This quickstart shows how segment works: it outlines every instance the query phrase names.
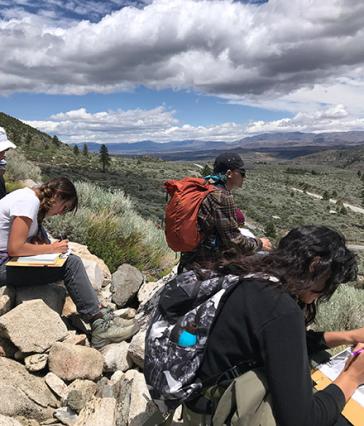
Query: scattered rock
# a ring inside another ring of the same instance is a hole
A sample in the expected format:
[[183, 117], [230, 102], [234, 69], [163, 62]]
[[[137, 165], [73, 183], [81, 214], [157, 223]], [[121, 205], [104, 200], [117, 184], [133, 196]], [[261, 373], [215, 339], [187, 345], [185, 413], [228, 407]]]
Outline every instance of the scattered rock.
[[64, 303], [62, 314], [62, 316], [67, 318], [75, 314], [77, 314], [77, 308], [76, 306], [70, 297], [71, 296], [67, 296]]
[[116, 399], [112, 397], [108, 398], [102, 398], [94, 397], [86, 406], [81, 412], [77, 421], [74, 425], [77, 426], [115, 426], [116, 422]]
[[125, 342], [115, 343], [107, 345], [99, 351], [103, 354], [104, 360], [104, 372], [114, 372], [118, 370], [125, 372], [132, 367], [132, 363], [128, 355], [128, 350], [129, 344]]
[[94, 382], [87, 380], [76, 380], [69, 385], [68, 390], [67, 405], [73, 410], [78, 413], [84, 408], [86, 404], [94, 395], [98, 386]]
[[125, 319], [131, 319], [135, 318], [136, 314], [136, 310], [133, 308], [126, 308], [122, 309], [119, 309], [114, 311], [114, 315]]
[[57, 313], [51, 309], [41, 300], [33, 300], [22, 303], [6, 314], [0, 317], [0, 336], [8, 338], [23, 352], [28, 352], [41, 353], [48, 349], [55, 342], [64, 338], [67, 334], [67, 328]]
[[62, 285], [54, 283], [45, 285], [27, 286], [16, 287], [16, 306], [26, 301], [38, 299], [43, 300], [46, 305], [61, 315], [66, 296], [66, 289]]
[[122, 264], [112, 276], [112, 301], [115, 302], [118, 307], [122, 307], [134, 296], [135, 296], [143, 282], [144, 278], [142, 273], [136, 268], [128, 264]]
[[[28, 419], [23, 416], [17, 416], [16, 419], [17, 420], [21, 423], [22, 426], [41, 426], [39, 422], [33, 419]], [[43, 421], [42, 420], [42, 425], [46, 424]]]
[[138, 366], [143, 369], [144, 365], [144, 352], [145, 338], [146, 330], [141, 330], [133, 337], [129, 346], [128, 353], [129, 356], [134, 363]]
[[149, 301], [157, 291], [165, 285], [165, 282], [162, 280], [160, 280], [156, 282], [145, 282], [141, 287], [138, 292], [138, 299], [139, 303], [143, 305]]
[[66, 400], [69, 391], [67, 386], [62, 379], [61, 380], [58, 376], [51, 372], [49, 372], [45, 377], [45, 381], [48, 386], [57, 396], [63, 400]]
[[75, 345], [82, 345], [84, 346], [86, 344], [87, 338], [85, 334], [75, 334], [77, 333], [73, 330], [71, 330], [62, 342], [65, 343], [67, 343]]
[[24, 361], [26, 369], [31, 372], [35, 372], [43, 370], [46, 366], [47, 365], [48, 355], [46, 354], [34, 354], [24, 358]]
[[62, 422], [62, 424], [66, 425], [67, 426], [71, 426], [75, 425], [78, 418], [78, 415], [72, 410], [68, 407], [61, 407], [54, 412], [54, 417], [55, 417]]
[[3, 286], [1, 287], [0, 288], [0, 316], [3, 315], [8, 312], [14, 307], [15, 303], [15, 289], [12, 287]]
[[49, 370], [64, 380], [71, 381], [75, 379], [85, 379], [96, 380], [102, 375], [103, 367], [103, 357], [100, 352], [92, 348], [64, 343], [55, 343], [52, 347], [49, 353]]
[[29, 373], [24, 366], [17, 362], [6, 358], [0, 358], [0, 414], [13, 417], [18, 416], [22, 416], [40, 421], [45, 420], [53, 416], [53, 412], [57, 405], [57, 400], [47, 386], [42, 378], [36, 377]]
[[93, 260], [85, 258], [81, 258], [83, 264], [86, 270], [86, 272], [91, 283], [93, 288], [97, 291], [101, 289], [104, 279], [102, 271], [95, 260]]
[[6, 416], [4, 416], [0, 414], [0, 425], [3, 426], [22, 426], [22, 423], [21, 423], [17, 420], [13, 418]]

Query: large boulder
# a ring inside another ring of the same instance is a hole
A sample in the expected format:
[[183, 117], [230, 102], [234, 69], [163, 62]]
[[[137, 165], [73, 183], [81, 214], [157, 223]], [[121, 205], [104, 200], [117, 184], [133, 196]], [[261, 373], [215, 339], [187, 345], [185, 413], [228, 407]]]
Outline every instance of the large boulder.
[[67, 334], [67, 328], [57, 313], [46, 305], [42, 300], [33, 300], [22, 303], [4, 315], [0, 317], [0, 336], [7, 338], [24, 353], [32, 352], [33, 353], [41, 353], [45, 351], [56, 342], [64, 338]]
[[12, 309], [15, 303], [15, 289], [11, 287], [3, 286], [1, 287], [0, 288], [0, 316], [3, 315]]
[[133, 362], [139, 367], [143, 370], [144, 364], [145, 341], [146, 330], [141, 330], [133, 337], [128, 349], [128, 355]]
[[65, 302], [66, 294], [66, 289], [62, 286], [55, 283], [45, 285], [27, 286], [21, 286], [16, 288], [16, 306], [26, 301], [37, 299], [43, 300], [45, 304], [55, 311], [61, 316], [63, 308]]
[[42, 421], [47, 419], [53, 416], [53, 412], [57, 405], [57, 401], [55, 397], [46, 385], [43, 379], [28, 373], [24, 366], [17, 362], [6, 358], [0, 358], [0, 414], [13, 417], [18, 416], [22, 416]]
[[102, 286], [108, 285], [111, 281], [111, 274], [109, 269], [103, 260], [92, 254], [90, 252], [87, 247], [87, 246], [79, 244], [74, 242], [69, 243], [71, 249], [73, 253], [79, 256], [82, 260], [86, 268], [86, 272], [88, 273], [89, 278], [95, 289], [99, 288], [99, 283], [98, 278], [93, 280], [93, 268], [92, 266], [88, 271], [87, 266], [87, 261], [94, 262], [97, 266], [99, 271], [101, 271], [102, 281]]
[[49, 370], [64, 380], [69, 381], [77, 379], [85, 379], [96, 380], [102, 375], [103, 367], [103, 355], [95, 349], [83, 346], [75, 345], [64, 343], [55, 343], [50, 350], [48, 360]]
[[7, 416], [0, 415], [0, 425], [3, 426], [22, 426], [22, 423], [21, 423], [17, 420]]
[[112, 285], [111, 289], [112, 293], [112, 300], [118, 307], [122, 307], [131, 299], [136, 295], [144, 280], [143, 274], [136, 268], [128, 264], [122, 264], [112, 276]]
[[115, 426], [116, 422], [116, 408], [117, 404], [116, 399], [112, 397], [108, 397], [104, 398], [94, 397], [86, 406], [81, 412], [74, 426]]

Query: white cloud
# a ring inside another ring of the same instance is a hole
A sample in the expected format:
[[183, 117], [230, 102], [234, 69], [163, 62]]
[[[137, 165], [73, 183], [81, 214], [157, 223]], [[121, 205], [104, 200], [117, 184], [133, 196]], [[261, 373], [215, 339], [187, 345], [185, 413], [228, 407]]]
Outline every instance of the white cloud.
[[[51, 18], [19, 15], [18, 19], [0, 20], [0, 35], [2, 42], [0, 47], [1, 63], [0, 93], [26, 90], [56, 93], [85, 93], [90, 91], [103, 92], [118, 90], [135, 85], [142, 84], [152, 87], [192, 88], [204, 92], [249, 100], [260, 101], [266, 97], [274, 99], [302, 88], [309, 88], [319, 83], [332, 84], [355, 69], [362, 82], [364, 32], [361, 19], [364, 13], [364, 3], [353, 0], [323, 0], [317, 3], [310, 0], [273, 0], [259, 7], [226, 0], [157, 0], [141, 9], [126, 7], [105, 17], [97, 23], [85, 21], [70, 24], [62, 21], [58, 24]], [[11, 81], [14, 75], [17, 79], [16, 87]], [[69, 2], [79, 8], [80, 2]]]
[[90, 114], [85, 108], [56, 114], [45, 121], [26, 121], [26, 123], [50, 134], [55, 134], [63, 141], [69, 143], [77, 143], [92, 142], [103, 143], [134, 142], [144, 140], [151, 140], [161, 142], [190, 139], [207, 140], [219, 140], [232, 141], [241, 138], [244, 130], [242, 126], [235, 123], [224, 123], [220, 125], [204, 126], [193, 126], [181, 123], [174, 117], [174, 111], [167, 111], [163, 106], [148, 110], [139, 109], [133, 110], [106, 111]]
[[364, 130], [364, 118], [356, 118], [349, 115], [344, 106], [339, 104], [333, 107], [309, 113], [305, 112], [299, 112], [292, 118], [287, 118], [271, 121], [256, 121], [249, 124], [244, 131], [249, 134], [254, 134], [270, 132], [287, 132], [291, 131], [310, 132], [332, 132], [339, 131], [360, 130]]

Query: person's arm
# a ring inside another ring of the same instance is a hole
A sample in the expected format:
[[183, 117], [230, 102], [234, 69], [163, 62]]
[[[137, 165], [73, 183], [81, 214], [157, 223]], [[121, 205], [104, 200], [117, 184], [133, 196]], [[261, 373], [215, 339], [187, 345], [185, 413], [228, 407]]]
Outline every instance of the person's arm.
[[332, 348], [337, 346], [344, 345], [355, 345], [359, 343], [364, 343], [364, 327], [362, 328], [345, 331], [336, 331], [324, 332], [324, 339], [328, 347]]
[[13, 218], [10, 230], [8, 241], [8, 256], [26, 256], [53, 253], [65, 253], [68, 249], [68, 240], [59, 241], [51, 244], [32, 244], [27, 241], [29, 231], [32, 221], [30, 218], [23, 216], [17, 216]]
[[223, 191], [218, 192], [211, 194], [211, 199], [214, 205], [213, 211], [216, 229], [223, 246], [226, 247], [238, 247], [243, 254], [252, 254], [262, 249], [263, 242], [259, 239], [249, 238], [241, 234], [238, 224], [235, 217], [235, 213], [236, 207], [232, 195]]
[[280, 426], [333, 426], [344, 406], [346, 398], [340, 384], [332, 384], [323, 390], [313, 394], [311, 377], [306, 345], [305, 325], [303, 315], [298, 311], [293, 311], [284, 315], [279, 316], [265, 325], [260, 334], [260, 342], [264, 365], [264, 370], [267, 376], [268, 386], [271, 393], [275, 418]]

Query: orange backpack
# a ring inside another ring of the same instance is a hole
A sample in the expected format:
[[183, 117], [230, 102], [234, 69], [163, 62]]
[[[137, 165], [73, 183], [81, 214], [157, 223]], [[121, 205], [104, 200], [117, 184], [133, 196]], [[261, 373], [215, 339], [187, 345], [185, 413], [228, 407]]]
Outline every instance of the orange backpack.
[[198, 230], [197, 219], [200, 206], [205, 197], [213, 191], [218, 190], [215, 186], [207, 183], [205, 179], [201, 178], [195, 178], [187, 177], [181, 180], [169, 180], [164, 183], [167, 192], [171, 198], [168, 203], [165, 210], [165, 233], [168, 246], [173, 250], [177, 252], [188, 252], [196, 248], [201, 241], [201, 236]]

